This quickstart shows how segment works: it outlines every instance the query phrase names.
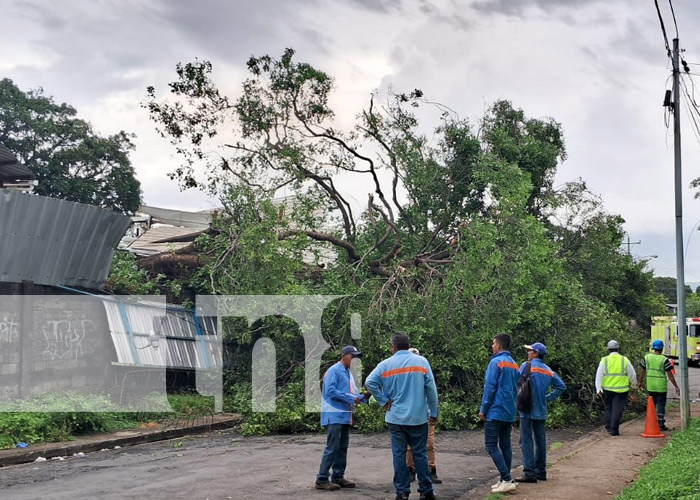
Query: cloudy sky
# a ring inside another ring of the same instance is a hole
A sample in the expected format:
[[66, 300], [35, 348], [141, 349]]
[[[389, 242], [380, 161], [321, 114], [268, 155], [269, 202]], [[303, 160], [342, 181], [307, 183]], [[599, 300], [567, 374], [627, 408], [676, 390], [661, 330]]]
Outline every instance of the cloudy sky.
[[[0, 77], [10, 77], [23, 91], [41, 86], [58, 101], [69, 103], [103, 135], [123, 130], [137, 133], [137, 150], [132, 157], [147, 205], [187, 209], [210, 208], [214, 203], [196, 192], [182, 192], [165, 175], [176, 163], [166, 141], [158, 137], [141, 106], [147, 85], [154, 85], [162, 96], [167, 82], [175, 80], [175, 63], [196, 58], [212, 60], [218, 84], [235, 96], [246, 73], [245, 62], [250, 55], [281, 55], [285, 47], [294, 47], [298, 59], [308, 62], [336, 77], [336, 101], [340, 124], [349, 124], [375, 89], [423, 90], [428, 98], [448, 105], [462, 117], [477, 119], [494, 100], [507, 98], [532, 117], [552, 116], [563, 125], [569, 158], [558, 170], [557, 184], [583, 177], [590, 189], [601, 196], [608, 211], [623, 215], [631, 242], [631, 253], [641, 258], [648, 257], [657, 275], [675, 276], [673, 153], [672, 130], [666, 127], [661, 101], [669, 85], [670, 68], [653, 0], [287, 0], [26, 0], [0, 0], [3, 21], [0, 36]], [[692, 130], [687, 109], [682, 114], [683, 133], [684, 237], [687, 282], [700, 283], [700, 200], [696, 200], [688, 182], [700, 175], [700, 145]], [[674, 0], [680, 40], [692, 72], [700, 72], [700, 26], [700, 1]], [[670, 41], [675, 35], [668, 0], [659, 0]], [[700, 103], [700, 77], [687, 77], [696, 80]]]

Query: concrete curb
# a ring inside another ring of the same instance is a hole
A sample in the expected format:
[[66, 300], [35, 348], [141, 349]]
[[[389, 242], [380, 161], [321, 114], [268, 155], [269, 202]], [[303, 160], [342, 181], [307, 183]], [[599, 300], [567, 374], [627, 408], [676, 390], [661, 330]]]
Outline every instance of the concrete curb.
[[240, 415], [232, 414], [225, 417], [190, 426], [165, 429], [139, 429], [106, 434], [96, 435], [70, 442], [37, 444], [25, 449], [0, 450], [0, 467], [32, 462], [41, 457], [48, 459], [56, 457], [70, 457], [79, 452], [88, 453], [106, 449], [112, 449], [116, 446], [123, 447], [176, 438], [191, 435], [232, 428], [242, 420]]

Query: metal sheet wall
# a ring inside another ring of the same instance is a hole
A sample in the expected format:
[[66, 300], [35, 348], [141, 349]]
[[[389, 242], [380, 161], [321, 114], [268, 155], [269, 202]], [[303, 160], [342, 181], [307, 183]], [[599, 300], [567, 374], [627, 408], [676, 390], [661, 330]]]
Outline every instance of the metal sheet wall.
[[9, 282], [31, 281], [37, 284], [52, 285], [77, 286], [99, 290], [104, 285], [115, 249], [130, 223], [130, 219], [120, 213], [68, 201], [0, 189], [0, 281]]

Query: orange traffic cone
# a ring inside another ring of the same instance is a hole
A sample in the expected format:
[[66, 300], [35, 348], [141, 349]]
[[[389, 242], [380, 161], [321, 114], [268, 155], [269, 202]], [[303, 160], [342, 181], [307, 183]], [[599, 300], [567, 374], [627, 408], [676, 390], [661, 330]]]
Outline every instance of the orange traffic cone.
[[655, 405], [652, 397], [650, 396], [648, 400], [647, 409], [646, 422], [644, 431], [640, 436], [647, 438], [662, 438], [666, 436], [660, 432], [660, 428], [658, 422]]

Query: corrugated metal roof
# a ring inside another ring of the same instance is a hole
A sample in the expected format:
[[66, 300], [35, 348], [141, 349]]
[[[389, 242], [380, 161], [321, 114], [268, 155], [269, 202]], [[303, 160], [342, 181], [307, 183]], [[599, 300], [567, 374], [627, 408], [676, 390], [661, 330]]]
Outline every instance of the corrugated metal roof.
[[[107, 299], [103, 299], [112, 338], [117, 354], [119, 363], [138, 366], [180, 368], [206, 370], [222, 366], [221, 345], [216, 333], [216, 318], [206, 318], [195, 316], [194, 311], [170, 307], [166, 308], [164, 304]], [[157, 347], [151, 341], [158, 338]]]
[[57, 199], [0, 189], [0, 281], [9, 282], [31, 281], [37, 284], [75, 286], [94, 289], [99, 289], [103, 286], [108, 274], [114, 250], [130, 223], [130, 219], [120, 213], [64, 200]]
[[142, 205], [139, 209], [139, 213], [144, 213], [150, 215], [155, 223], [161, 223], [179, 227], [206, 229], [209, 227], [213, 211], [193, 212]]
[[5, 181], [27, 180], [34, 179], [33, 173], [25, 166], [19, 163], [16, 156], [7, 148], [4, 145], [0, 144], [0, 180]]
[[201, 235], [204, 231], [203, 229], [197, 229], [178, 227], [152, 227], [144, 233], [126, 246], [128, 250], [139, 255], [151, 255], [179, 250], [190, 245], [197, 236]]

